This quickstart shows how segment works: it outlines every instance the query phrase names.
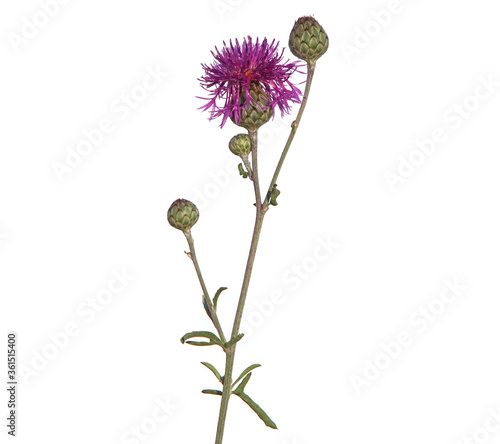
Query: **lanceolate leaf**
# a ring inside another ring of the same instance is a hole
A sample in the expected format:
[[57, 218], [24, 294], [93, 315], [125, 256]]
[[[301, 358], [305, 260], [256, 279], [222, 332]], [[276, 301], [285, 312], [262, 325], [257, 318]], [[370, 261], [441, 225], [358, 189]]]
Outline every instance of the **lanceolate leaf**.
[[186, 341], [186, 344], [197, 346], [208, 346], [215, 345], [214, 343], [201, 341]]
[[[181, 344], [186, 342], [192, 345], [218, 345], [224, 347], [222, 341], [213, 333], [205, 331], [196, 331], [185, 334], [181, 339]], [[209, 342], [187, 341], [186, 340], [191, 338], [205, 338], [209, 339]]]
[[278, 429], [276, 425], [270, 418], [262, 409], [259, 405], [254, 402], [249, 396], [244, 393], [239, 393], [241, 394], [236, 394], [253, 410], [266, 425], [267, 426], [274, 429]]
[[236, 343], [240, 340], [241, 340], [244, 335], [244, 333], [240, 333], [235, 337], [230, 340], [223, 345], [227, 348], [228, 348]]
[[232, 386], [234, 387], [246, 374], [250, 372], [254, 369], [261, 366], [260, 364], [253, 364], [245, 369], [235, 381], [233, 382]]
[[202, 298], [203, 305], [207, 315], [213, 321], [212, 315], [209, 308], [205, 295], [203, 295]]
[[227, 290], [227, 287], [220, 287], [217, 291], [214, 297], [213, 301], [214, 309], [218, 308], [217, 307], [217, 305], [218, 299], [219, 297], [222, 292], [222, 291]]
[[204, 389], [206, 390], [202, 390], [202, 393], [207, 394], [218, 395], [222, 395], [222, 391], [209, 389]]
[[243, 380], [233, 392], [234, 394], [239, 395], [243, 393], [246, 386], [248, 382], [251, 377], [252, 373], [248, 373]]
[[202, 364], [212, 371], [213, 373], [219, 381], [219, 382], [223, 383], [222, 377], [215, 367], [211, 364], [206, 362], [201, 362], [201, 364]]

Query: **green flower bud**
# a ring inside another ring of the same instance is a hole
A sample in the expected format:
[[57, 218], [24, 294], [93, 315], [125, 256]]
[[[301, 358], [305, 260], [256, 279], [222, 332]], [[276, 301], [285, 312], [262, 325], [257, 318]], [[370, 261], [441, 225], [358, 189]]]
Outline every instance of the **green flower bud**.
[[[273, 114], [273, 109], [269, 106], [269, 99], [261, 87], [256, 83], [252, 83], [249, 88], [250, 102], [241, 112], [237, 123], [233, 117], [230, 117], [234, 123], [250, 131], [256, 131], [261, 126], [269, 121]], [[245, 92], [242, 92], [239, 100], [240, 102], [240, 106], [243, 106], [246, 100]]]
[[248, 134], [238, 134], [231, 139], [229, 143], [229, 148], [232, 153], [243, 158], [247, 158], [251, 150], [251, 140]]
[[199, 211], [195, 205], [191, 202], [187, 200], [183, 199], [178, 199], [172, 203], [168, 211], [168, 220], [171, 226], [184, 232], [189, 232], [192, 226], [198, 221], [199, 215]]
[[322, 56], [327, 51], [329, 44], [328, 36], [320, 24], [311, 16], [306, 16], [298, 19], [295, 23], [289, 38], [289, 47], [292, 53], [297, 57], [308, 62], [314, 62]]

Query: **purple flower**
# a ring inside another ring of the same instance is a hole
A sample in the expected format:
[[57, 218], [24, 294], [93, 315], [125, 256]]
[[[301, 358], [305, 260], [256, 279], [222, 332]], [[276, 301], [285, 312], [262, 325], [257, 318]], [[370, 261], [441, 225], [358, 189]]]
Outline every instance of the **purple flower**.
[[[282, 63], [284, 48], [279, 52], [278, 48], [279, 42], [269, 44], [266, 38], [260, 44], [258, 38], [254, 44], [250, 36], [247, 36], [241, 46], [236, 38], [234, 46], [231, 40], [228, 47], [225, 42], [221, 52], [217, 48], [211, 52], [215, 59], [212, 65], [201, 64], [206, 74], [199, 79], [202, 87], [210, 94], [208, 98], [198, 97], [208, 101], [200, 109], [211, 112], [209, 120], [222, 116], [221, 129], [229, 117], [237, 123], [239, 122], [241, 111], [249, 105], [253, 100], [248, 92], [250, 85], [254, 83], [260, 86], [269, 99], [267, 106], [273, 110], [277, 106], [283, 115], [290, 112], [292, 103], [300, 103], [301, 91], [288, 79], [302, 64], [298, 61], [291, 62], [288, 60]], [[245, 97], [245, 102], [240, 101], [240, 97]], [[256, 104], [260, 110], [261, 105]]]

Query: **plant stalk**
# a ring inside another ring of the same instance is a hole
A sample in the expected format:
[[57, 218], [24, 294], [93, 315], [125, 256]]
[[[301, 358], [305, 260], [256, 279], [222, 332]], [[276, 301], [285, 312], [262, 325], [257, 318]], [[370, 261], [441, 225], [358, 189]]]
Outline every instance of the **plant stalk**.
[[[256, 217], [249, 254], [246, 267], [232, 331], [231, 338], [238, 335], [251, 276], [256, 255], [257, 248], [265, 213], [262, 208], [258, 171], [257, 148], [257, 131], [249, 131], [249, 135], [252, 143], [252, 177], [254, 186], [256, 205]], [[215, 444], [222, 444], [225, 423], [229, 401], [231, 395], [232, 377], [232, 373], [235, 357], [236, 343], [226, 351], [226, 360], [223, 389]]]
[[204, 299], [206, 302], [210, 312], [212, 321], [223, 343], [227, 343], [220, 323], [206, 287], [197, 258], [194, 245], [194, 240], [190, 232], [191, 231], [184, 232], [190, 248], [188, 255], [191, 259], [193, 263], [201, 286], [204, 294]]
[[[263, 205], [262, 201], [258, 174], [257, 151], [257, 131], [249, 131], [252, 147], [252, 178], [255, 192], [256, 218], [247, 262], [232, 331], [231, 339], [238, 335], [242, 319], [246, 298], [248, 291], [264, 217], [269, 207], [269, 198], [273, 187], [276, 182], [296, 132], [306, 106], [315, 69], [315, 62], [308, 62], [307, 69], [307, 79], [303, 99], [299, 111], [295, 120], [292, 124], [292, 128], [289, 136], [273, 176]], [[215, 444], [222, 444], [224, 430], [232, 384], [232, 374], [237, 343], [226, 350], [226, 360], [223, 389], [216, 436]]]
[[266, 197], [265, 207], [269, 207], [269, 201], [272, 190], [277, 181], [280, 172], [300, 122], [307, 103], [315, 70], [315, 62], [307, 62], [307, 79], [303, 97], [297, 116], [291, 126], [291, 131], [272, 178]]

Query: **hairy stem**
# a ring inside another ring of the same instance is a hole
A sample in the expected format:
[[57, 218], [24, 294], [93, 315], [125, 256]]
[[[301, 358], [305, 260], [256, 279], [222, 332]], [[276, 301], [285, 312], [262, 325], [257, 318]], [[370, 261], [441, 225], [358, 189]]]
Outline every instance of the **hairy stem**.
[[205, 284], [202, 275], [196, 255], [194, 244], [194, 240], [189, 230], [184, 233], [189, 245], [190, 249], [188, 255], [191, 259], [193, 263], [201, 286], [204, 294], [204, 298], [211, 314], [211, 318], [214, 325], [217, 331], [222, 342], [225, 343], [226, 341], [224, 334], [211, 300]]

